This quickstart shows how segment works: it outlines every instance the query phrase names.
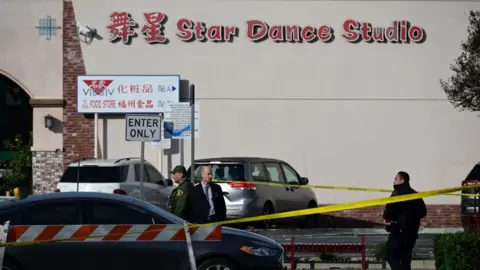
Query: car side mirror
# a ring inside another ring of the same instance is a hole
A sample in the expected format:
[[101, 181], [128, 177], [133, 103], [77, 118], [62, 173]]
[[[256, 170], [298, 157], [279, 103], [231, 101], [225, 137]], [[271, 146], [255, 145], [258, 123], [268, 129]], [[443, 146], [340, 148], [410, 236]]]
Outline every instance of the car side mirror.
[[308, 178], [304, 177], [301, 177], [300, 180], [300, 185], [307, 185], [309, 182]]
[[173, 180], [171, 179], [167, 179], [165, 180], [167, 185], [168, 186], [173, 186]]

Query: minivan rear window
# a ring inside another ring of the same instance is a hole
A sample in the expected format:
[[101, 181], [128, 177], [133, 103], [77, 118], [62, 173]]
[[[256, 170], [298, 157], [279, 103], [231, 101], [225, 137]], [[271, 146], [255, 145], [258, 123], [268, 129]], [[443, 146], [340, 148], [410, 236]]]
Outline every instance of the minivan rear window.
[[81, 166], [79, 172], [78, 167], [68, 167], [63, 175], [60, 180], [60, 182], [65, 183], [77, 183], [77, 176], [79, 179], [79, 183], [114, 183], [125, 182], [128, 171], [127, 172], [128, 167], [126, 166], [105, 167], [95, 166]]
[[474, 167], [468, 175], [465, 180], [476, 180], [480, 181], [480, 165], [476, 164]]
[[[203, 163], [199, 163], [195, 165], [195, 179], [197, 180], [201, 179], [201, 167], [206, 165], [211, 167], [212, 171], [212, 176], [214, 180], [246, 180], [245, 173], [245, 166], [240, 163], [223, 163], [219, 164]], [[187, 176], [189, 179], [190, 175], [190, 168], [189, 168]]]

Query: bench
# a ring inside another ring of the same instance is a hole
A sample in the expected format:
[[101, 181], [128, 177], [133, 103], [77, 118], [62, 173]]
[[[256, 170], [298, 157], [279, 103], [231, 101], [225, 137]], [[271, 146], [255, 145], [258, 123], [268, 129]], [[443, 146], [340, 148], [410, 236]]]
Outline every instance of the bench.
[[365, 236], [362, 236], [361, 241], [356, 243], [296, 243], [294, 238], [292, 235], [291, 239], [290, 244], [284, 244], [281, 246], [285, 249], [285, 254], [290, 256], [291, 269], [294, 270], [296, 269], [295, 253], [302, 253], [325, 254], [339, 254], [337, 253], [361, 254], [362, 269], [365, 270], [367, 269], [366, 255], [366, 251]]

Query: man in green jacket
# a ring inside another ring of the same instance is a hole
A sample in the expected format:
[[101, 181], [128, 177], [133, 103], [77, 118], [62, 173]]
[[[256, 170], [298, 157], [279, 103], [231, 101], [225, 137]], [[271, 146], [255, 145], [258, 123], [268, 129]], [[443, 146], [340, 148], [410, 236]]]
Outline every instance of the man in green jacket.
[[194, 212], [195, 200], [195, 196], [193, 188], [193, 184], [189, 181], [186, 181], [185, 178], [187, 172], [184, 166], [176, 166], [171, 172], [173, 180], [178, 185], [172, 192], [170, 197], [171, 213], [181, 218], [190, 222], [195, 222]]

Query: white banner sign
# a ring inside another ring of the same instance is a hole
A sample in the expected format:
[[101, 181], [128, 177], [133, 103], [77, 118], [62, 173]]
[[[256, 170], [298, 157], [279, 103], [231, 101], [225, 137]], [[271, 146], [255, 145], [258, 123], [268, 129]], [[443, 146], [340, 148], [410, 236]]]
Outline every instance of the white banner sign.
[[145, 75], [139, 76], [117, 75], [86, 75], [77, 77], [77, 112], [82, 113], [97, 113], [101, 114], [124, 113], [157, 113], [164, 112], [166, 104], [171, 103], [179, 103], [180, 76], [176, 75]]

